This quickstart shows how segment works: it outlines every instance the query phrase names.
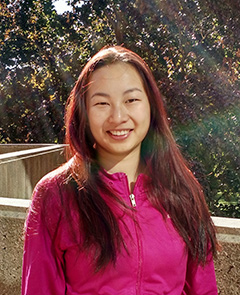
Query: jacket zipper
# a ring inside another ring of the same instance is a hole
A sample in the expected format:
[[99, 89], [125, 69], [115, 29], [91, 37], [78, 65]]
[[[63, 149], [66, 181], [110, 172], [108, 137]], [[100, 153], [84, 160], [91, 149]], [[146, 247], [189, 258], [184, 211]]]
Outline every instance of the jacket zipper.
[[[136, 224], [134, 224], [136, 235], [137, 244], [138, 258], [138, 269], [136, 281], [136, 295], [138, 295], [140, 294], [140, 290], [142, 273], [142, 247], [139, 235], [138, 228]], [[136, 203], [136, 199], [134, 194], [132, 193], [130, 193], [129, 196], [132, 207], [135, 208], [137, 204]], [[135, 211], [134, 213], [132, 213], [136, 216], [134, 217], [137, 221], [137, 216]], [[127, 178], [126, 176], [127, 186], [128, 184]], [[137, 180], [135, 184], [136, 186], [137, 182]]]
[[129, 196], [132, 206], [132, 207], [136, 207], [136, 203], [135, 196], [134, 194], [130, 194]]

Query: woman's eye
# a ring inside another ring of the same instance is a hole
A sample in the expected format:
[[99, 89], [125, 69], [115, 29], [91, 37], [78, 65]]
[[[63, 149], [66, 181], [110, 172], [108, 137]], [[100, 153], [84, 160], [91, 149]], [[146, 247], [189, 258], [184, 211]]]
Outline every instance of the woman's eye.
[[134, 98], [130, 98], [132, 99], [129, 99], [125, 102], [128, 103], [132, 103], [138, 101], [138, 99]]
[[109, 103], [105, 102], [99, 102], [95, 103], [95, 105], [106, 106], [104, 105], [109, 105]]

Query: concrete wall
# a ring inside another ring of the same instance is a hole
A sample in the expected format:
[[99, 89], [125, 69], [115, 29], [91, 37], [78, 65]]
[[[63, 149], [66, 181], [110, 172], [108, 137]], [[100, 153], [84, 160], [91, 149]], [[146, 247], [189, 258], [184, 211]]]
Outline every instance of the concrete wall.
[[58, 167], [65, 161], [64, 156], [64, 145], [7, 145], [0, 145], [0, 197], [7, 197], [24, 199], [30, 199], [32, 194], [33, 188], [42, 176]]
[[222, 247], [221, 251], [215, 261], [215, 265], [217, 281], [218, 282], [219, 294], [224, 295], [236, 295], [240, 294], [240, 219], [231, 218], [227, 218], [213, 217], [214, 224], [217, 227], [218, 237]]
[[11, 199], [9, 198], [0, 198], [0, 295], [21, 295], [21, 269], [23, 249], [23, 233], [24, 223], [26, 215], [27, 209], [30, 203], [30, 200]]
[[[0, 247], [1, 251], [0, 256], [0, 295], [20, 295], [21, 285], [21, 268], [22, 260], [23, 238], [23, 228], [27, 210], [30, 202], [29, 200], [25, 200], [5, 198], [0, 198]], [[218, 237], [222, 245], [222, 250], [215, 261], [215, 266], [219, 292], [222, 295], [235, 295], [240, 294], [240, 282], [239, 278], [240, 262], [240, 219], [218, 218], [213, 216], [213, 221], [217, 227], [218, 233]]]

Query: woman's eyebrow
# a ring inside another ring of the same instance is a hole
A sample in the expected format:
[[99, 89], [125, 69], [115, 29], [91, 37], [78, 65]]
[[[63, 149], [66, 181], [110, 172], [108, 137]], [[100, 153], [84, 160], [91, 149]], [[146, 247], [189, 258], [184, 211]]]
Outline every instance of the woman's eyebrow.
[[97, 96], [108, 97], [106, 98], [110, 97], [110, 95], [102, 92], [97, 92], [93, 94], [90, 98], [90, 99], [96, 96]]
[[[91, 99], [96, 96], [100, 96], [108, 98], [110, 97], [110, 95], [106, 93], [101, 92], [97, 92], [93, 94], [90, 98]], [[136, 88], [131, 88], [123, 92], [124, 95], [128, 94], [135, 91], [141, 92], [143, 91], [139, 88], [135, 87]]]
[[124, 92], [123, 94], [125, 95], [126, 94], [136, 91], [142, 92], [143, 91], [139, 88], [135, 87], [136, 88], [132, 88], [125, 91]]

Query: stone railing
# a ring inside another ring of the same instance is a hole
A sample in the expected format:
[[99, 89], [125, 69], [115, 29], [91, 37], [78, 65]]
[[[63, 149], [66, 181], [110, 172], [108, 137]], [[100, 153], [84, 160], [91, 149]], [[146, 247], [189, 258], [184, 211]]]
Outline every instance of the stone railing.
[[[6, 198], [0, 198], [0, 247], [1, 251], [0, 256], [0, 295], [20, 295], [21, 291], [21, 274], [23, 247], [23, 234], [24, 222], [27, 210], [31, 200], [26, 200]], [[218, 238], [222, 246], [222, 249], [215, 261], [215, 265], [219, 294], [224, 295], [235, 295], [239, 294], [239, 290], [240, 248], [240, 219], [236, 219], [213, 217], [213, 220], [217, 228], [218, 234]]]
[[24, 199], [30, 199], [34, 187], [41, 177], [50, 171], [56, 168], [65, 161], [63, 154], [65, 145], [10, 145], [6, 144], [4, 145], [0, 145], [0, 197], [7, 197]]

